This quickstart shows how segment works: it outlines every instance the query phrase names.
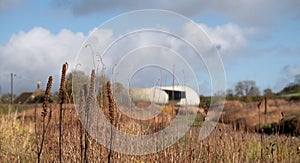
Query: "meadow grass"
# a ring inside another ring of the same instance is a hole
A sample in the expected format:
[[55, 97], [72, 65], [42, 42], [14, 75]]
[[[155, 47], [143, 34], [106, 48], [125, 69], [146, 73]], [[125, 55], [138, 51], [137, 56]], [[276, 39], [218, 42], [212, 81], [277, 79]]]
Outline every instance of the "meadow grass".
[[[236, 130], [230, 125], [223, 123], [218, 123], [214, 131], [204, 140], [198, 140], [199, 134], [204, 118], [203, 114], [197, 113], [196, 120], [185, 135], [171, 146], [155, 153], [143, 155], [131, 155], [119, 153], [107, 148], [95, 141], [84, 128], [95, 123], [102, 123], [102, 121], [97, 121], [89, 122], [90, 117], [85, 121], [80, 121], [74, 105], [67, 103], [67, 99], [65, 87], [65, 79], [67, 68], [67, 62], [62, 67], [62, 74], [59, 95], [60, 100], [58, 104], [49, 104], [46, 98], [44, 103], [41, 108], [37, 105], [32, 105], [32, 109], [14, 108], [9, 106], [1, 109], [3, 114], [0, 114], [0, 162], [165, 162], [263, 162], [300, 162], [300, 138], [283, 135], [273, 135], [269, 136], [241, 130]], [[139, 135], [154, 133], [166, 127], [173, 119], [176, 113], [173, 106], [164, 108], [162, 113], [152, 120], [142, 121], [136, 120], [121, 114], [117, 107], [111, 88], [111, 83], [107, 82], [99, 97], [99, 105], [105, 115], [114, 126], [121, 131], [132, 134]], [[89, 90], [83, 88], [82, 97], [85, 93], [86, 95], [82, 100], [81, 108], [87, 116], [94, 113], [92, 109], [99, 108], [93, 106], [96, 88], [95, 83], [95, 69], [91, 74], [91, 78]], [[231, 116], [221, 116], [222, 122], [229, 121], [235, 116], [242, 119], [241, 113], [236, 110], [240, 104], [232, 103], [230, 108], [224, 111]], [[250, 113], [250, 109], [244, 109], [242, 114], [246, 116], [250, 115], [253, 117], [261, 114], [260, 110], [255, 109]], [[103, 128], [99, 128], [100, 134], [111, 133], [106, 142], [112, 144], [113, 137], [112, 132], [110, 132]], [[128, 145], [126, 148], [130, 151], [134, 146]], [[276, 108], [269, 107], [268, 112], [270, 112]], [[16, 112], [16, 110], [23, 111], [23, 114]], [[162, 141], [156, 144], [161, 145]], [[293, 106], [295, 109], [299, 106]]]
[[[176, 143], [168, 148], [157, 153], [139, 156], [129, 155], [113, 152], [99, 144], [88, 135], [85, 139], [87, 139], [88, 147], [86, 155], [88, 162], [106, 162], [110, 154], [110, 159], [114, 162], [262, 162], [300, 162], [300, 156], [296, 149], [300, 146], [300, 141], [299, 137], [294, 137], [282, 135], [274, 135], [270, 136], [264, 135], [263, 144], [260, 140], [260, 134], [232, 130], [230, 126], [219, 124], [209, 137], [203, 140], [198, 140], [198, 136], [200, 128], [199, 126], [191, 127], [190, 131]], [[35, 148], [34, 124], [31, 120], [22, 118], [21, 114], [12, 112], [6, 115], [1, 115], [0, 134], [0, 158], [1, 162], [5, 162], [9, 161], [16, 162], [34, 162], [37, 158]], [[78, 119], [73, 105], [64, 105], [64, 120], [62, 126], [64, 131], [61, 135], [64, 141], [62, 143], [62, 162], [81, 162], [80, 136], [81, 124]], [[59, 145], [58, 141], [59, 137], [59, 105], [53, 107], [53, 116], [45, 137], [45, 142], [41, 159], [41, 162], [59, 162]], [[40, 114], [43, 110], [37, 108], [37, 114]], [[261, 158], [261, 148], [263, 148], [264, 153]], [[43, 117], [39, 117], [38, 122]]]
[[8, 112], [7, 114], [0, 114], [0, 158], [1, 162], [26, 162], [31, 161], [36, 159], [36, 155], [35, 155], [33, 147], [34, 147], [33, 124], [34, 123], [30, 122], [25, 125], [24, 124], [24, 118], [18, 116], [20, 115], [16, 112], [12, 112], [10, 108], [7, 108]]

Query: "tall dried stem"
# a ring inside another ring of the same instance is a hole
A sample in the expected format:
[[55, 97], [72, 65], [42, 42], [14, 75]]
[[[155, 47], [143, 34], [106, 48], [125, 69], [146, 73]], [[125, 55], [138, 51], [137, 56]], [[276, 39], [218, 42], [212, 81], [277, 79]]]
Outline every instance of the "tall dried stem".
[[261, 162], [264, 162], [263, 154], [264, 156], [263, 152], [264, 154], [264, 148], [263, 135], [263, 131], [264, 133], [263, 128], [261, 124], [260, 109], [260, 107], [262, 103], [262, 101], [259, 101], [259, 103], [257, 105], [259, 117], [259, 132], [261, 132], [260, 138], [261, 144]]
[[62, 161], [62, 143], [63, 139], [62, 134], [62, 121], [63, 117], [62, 116], [63, 105], [65, 101], [65, 91], [66, 93], [65, 89], [66, 73], [68, 65], [67, 62], [64, 65], [63, 63], [62, 70], [61, 81], [60, 85], [59, 94], [60, 103], [59, 118], [59, 159], [61, 163]]
[[112, 143], [113, 139], [113, 126], [115, 123], [114, 119], [115, 103], [111, 88], [111, 84], [108, 80], [107, 85], [107, 95], [108, 101], [109, 113], [109, 117], [111, 125], [110, 132], [111, 133], [110, 136], [110, 148], [108, 158], [108, 163], [110, 163], [112, 155], [112, 151], [113, 145]]
[[[44, 98], [43, 105], [43, 110], [41, 114], [42, 118], [42, 130], [41, 141], [39, 145], [37, 145], [37, 150], [38, 162], [40, 162], [40, 158], [42, 153], [43, 145], [44, 145], [45, 135], [51, 119], [52, 115], [52, 110], [50, 106], [50, 110], [49, 115], [47, 109], [48, 107], [50, 95], [50, 91], [52, 86], [52, 82], [53, 80], [52, 76], [49, 76], [45, 93]], [[48, 114], [48, 119], [45, 117], [47, 117]], [[36, 110], [35, 108], [35, 112], [36, 114]], [[36, 126], [35, 124], [35, 128], [36, 130]], [[47, 119], [47, 123], [46, 120], [46, 118]], [[37, 136], [36, 137], [37, 139]]]
[[[85, 114], [86, 117], [85, 118], [86, 123], [85, 128], [89, 130], [91, 126], [90, 123], [91, 123], [90, 120], [91, 117], [89, 117], [91, 111], [94, 111], [91, 109], [95, 107], [95, 100], [94, 102], [95, 96], [95, 92], [96, 76], [94, 68], [91, 73], [91, 76], [89, 90], [87, 100]], [[88, 162], [88, 158], [87, 154], [88, 148], [88, 133], [86, 130], [84, 136], [85, 137], [85, 141], [84, 142], [85, 146], [84, 151], [84, 162]]]
[[[84, 132], [85, 134], [84, 128], [82, 124], [79, 119], [78, 121], [80, 133], [80, 157], [81, 161], [79, 162], [83, 162], [84, 158], [84, 147], [83, 140], [84, 136], [83, 138]], [[85, 99], [86, 99], [84, 94], [84, 90], [82, 90], [84, 89], [80, 90], [80, 97], [79, 106], [80, 110], [79, 108], [79, 113], [80, 117], [85, 117], [84, 111], [86, 106]]]

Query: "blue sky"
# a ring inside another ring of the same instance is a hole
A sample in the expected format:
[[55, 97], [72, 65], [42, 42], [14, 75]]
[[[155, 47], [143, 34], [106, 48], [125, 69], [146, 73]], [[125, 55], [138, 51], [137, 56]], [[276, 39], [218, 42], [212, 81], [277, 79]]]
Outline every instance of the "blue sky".
[[[178, 0], [174, 1], [168, 0], [156, 0], [150, 1], [130, 0], [126, 1], [82, 0], [71, 1], [67, 0], [49, 0], [45, 1], [23, 0], [0, 0], [0, 82], [2, 94], [10, 91], [10, 72], [16, 73], [15, 86], [16, 93], [34, 90], [36, 81], [41, 81], [42, 87], [46, 85], [46, 81], [49, 75], [53, 75], [58, 84], [61, 65], [66, 61], [73, 62], [81, 45], [91, 31], [106, 21], [125, 12], [141, 9], [162, 9], [177, 12], [191, 19], [204, 29], [215, 44], [221, 47], [220, 52], [225, 68], [228, 88], [234, 88], [235, 83], [242, 80], [255, 80], [261, 91], [268, 88], [278, 91], [292, 81], [294, 76], [300, 73], [300, 2], [296, 0], [281, 1], [277, 0], [264, 0], [241, 1], [237, 2], [230, 0], [216, 1], [192, 0], [188, 1]], [[203, 81], [200, 86], [204, 86], [207, 81]]]

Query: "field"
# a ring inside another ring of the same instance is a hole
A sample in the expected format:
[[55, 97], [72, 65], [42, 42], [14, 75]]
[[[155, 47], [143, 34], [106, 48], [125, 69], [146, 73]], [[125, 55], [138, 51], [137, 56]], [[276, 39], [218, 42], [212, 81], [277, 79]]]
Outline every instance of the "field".
[[[281, 118], [281, 111], [290, 114], [299, 113], [300, 103], [291, 103], [284, 101], [277, 100], [269, 101], [267, 114], [263, 115], [263, 109], [259, 112], [254, 103], [244, 103], [236, 101], [230, 101], [226, 103], [221, 119], [215, 129], [209, 137], [203, 140], [198, 140], [198, 136], [203, 120], [203, 114], [199, 112], [194, 123], [188, 132], [175, 144], [157, 153], [144, 155], [128, 155], [111, 151], [98, 143], [85, 133], [79, 120], [73, 105], [69, 104], [62, 105], [62, 113], [61, 136], [59, 132], [60, 130], [60, 105], [56, 104], [49, 104], [45, 117], [45, 111], [41, 105], [21, 106], [17, 105], [13, 106], [7, 106], [7, 112], [2, 113], [0, 119], [0, 158], [1, 162], [35, 162], [38, 158], [38, 151], [40, 151], [40, 162], [60, 162], [78, 162], [111, 162], [300, 162], [300, 138], [296, 136], [292, 136], [278, 133], [270, 135], [256, 133], [254, 128], [259, 122], [259, 114], [262, 123], [278, 122]], [[130, 123], [127, 127], [118, 128], [137, 135], [146, 134], [157, 130], [143, 131], [140, 129], [143, 122], [135, 122], [125, 118], [121, 123], [125, 124]], [[50, 111], [52, 115], [48, 127], [45, 131], [43, 137], [43, 124], [46, 124]], [[155, 121], [151, 121], [152, 124], [163, 128], [168, 122]], [[165, 108], [161, 117], [172, 115], [169, 109]], [[250, 128], [245, 131], [245, 127]], [[60, 145], [60, 135], [62, 140]], [[132, 147], [128, 145], [128, 150]], [[241, 119], [244, 119], [241, 124]]]
[[[271, 99], [254, 102], [226, 101], [222, 112], [216, 108], [220, 107], [218, 101], [210, 105], [209, 112], [207, 104], [196, 107], [184, 106], [181, 111], [172, 101], [166, 105], [150, 105], [146, 103], [134, 104], [144, 109], [134, 111], [130, 105], [117, 105], [109, 82], [100, 85], [99, 91], [96, 96], [96, 72], [92, 70], [90, 82], [86, 84], [80, 83], [76, 86], [81, 93], [73, 96], [77, 98], [77, 106], [69, 102], [70, 98], [67, 93], [65, 84], [67, 64], [63, 64], [61, 83], [57, 102], [49, 103], [52, 77], [49, 77], [42, 104], [20, 105], [0, 105], [0, 162], [7, 162], [196, 162], [300, 162], [300, 102]], [[141, 120], [128, 115], [137, 115], [141, 112], [146, 114], [147, 106], [151, 106], [150, 112], [159, 111], [153, 118]], [[207, 125], [216, 124], [213, 131], [204, 139], [199, 139], [199, 133]], [[181, 125], [192, 118], [196, 118], [186, 125]], [[149, 135], [155, 135], [146, 140], [141, 138]], [[204, 123], [205, 119], [212, 119], [211, 123]], [[220, 119], [216, 119], [216, 113], [221, 113]], [[130, 114], [123, 115], [122, 111], [129, 111]], [[182, 127], [187, 127], [187, 132], [183, 132]], [[121, 148], [124, 152], [115, 152]], [[117, 132], [126, 134], [119, 136]], [[168, 128], [174, 124], [175, 128]], [[184, 135], [177, 136], [180, 132]], [[162, 133], [161, 136], [155, 133]], [[98, 98], [97, 102], [94, 97]], [[132, 136], [128, 139], [128, 135]]]

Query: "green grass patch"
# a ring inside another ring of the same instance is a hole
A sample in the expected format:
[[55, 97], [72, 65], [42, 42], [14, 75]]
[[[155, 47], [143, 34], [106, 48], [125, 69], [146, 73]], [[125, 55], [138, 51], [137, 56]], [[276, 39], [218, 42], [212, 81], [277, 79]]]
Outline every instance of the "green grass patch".
[[[0, 107], [0, 115], [6, 115], [10, 113], [19, 112], [25, 111], [26, 110], [31, 109], [35, 107], [35, 104], [27, 105], [15, 105], [5, 104], [1, 104]], [[36, 107], [38, 107], [41, 105], [36, 105]]]
[[300, 96], [300, 92], [296, 93], [293, 93], [281, 95], [283, 97], [293, 97]]

